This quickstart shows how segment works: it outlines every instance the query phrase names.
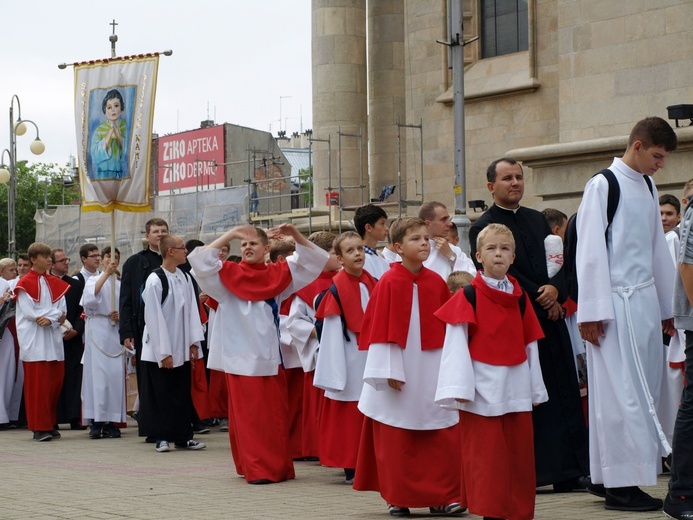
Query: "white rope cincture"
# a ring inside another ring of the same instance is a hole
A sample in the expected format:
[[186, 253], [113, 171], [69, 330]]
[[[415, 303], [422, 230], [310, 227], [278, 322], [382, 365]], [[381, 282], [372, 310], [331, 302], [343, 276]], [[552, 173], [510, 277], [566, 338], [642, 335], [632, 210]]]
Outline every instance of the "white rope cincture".
[[[89, 339], [96, 349], [100, 352], [105, 356], [114, 359], [124, 355], [126, 349], [124, 345], [118, 354], [111, 354], [104, 351], [94, 339], [92, 333], [92, 327], [87, 327]], [[109, 316], [103, 315], [95, 315], [91, 316], [86, 316], [85, 319], [87, 321], [91, 319], [98, 318], [105, 318], [110, 319]]]
[[648, 281], [637, 285], [626, 287], [620, 286], [611, 290], [618, 294], [624, 301], [627, 322], [630, 341], [636, 368], [640, 382], [648, 403], [648, 410], [653, 420], [661, 444], [667, 454], [671, 453], [672, 449], [667, 440], [656, 412], [653, 399], [646, 380], [644, 371], [638, 350], [631, 312], [629, 299], [635, 291], [649, 286], [654, 284], [654, 277]]

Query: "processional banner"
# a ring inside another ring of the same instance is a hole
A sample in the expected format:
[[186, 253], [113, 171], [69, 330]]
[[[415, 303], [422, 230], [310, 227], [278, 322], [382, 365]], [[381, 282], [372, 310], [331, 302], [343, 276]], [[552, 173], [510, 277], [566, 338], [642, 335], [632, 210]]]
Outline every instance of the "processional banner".
[[82, 211], [110, 212], [115, 209], [134, 212], [150, 211], [150, 162], [152, 126], [159, 56], [155, 54], [118, 58], [75, 64], [75, 115], [80, 184], [82, 197]]

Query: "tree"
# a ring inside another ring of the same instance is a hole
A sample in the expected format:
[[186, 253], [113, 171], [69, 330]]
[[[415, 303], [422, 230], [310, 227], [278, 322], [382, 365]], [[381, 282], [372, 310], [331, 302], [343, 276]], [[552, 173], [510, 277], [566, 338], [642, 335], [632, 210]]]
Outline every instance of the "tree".
[[[16, 248], [18, 252], [24, 252], [35, 239], [36, 229], [35, 214], [38, 209], [65, 204], [80, 204], [81, 198], [78, 183], [65, 184], [64, 179], [72, 173], [68, 165], [62, 166], [55, 164], [36, 163], [29, 165], [24, 161], [19, 161], [17, 165], [17, 197], [15, 211], [15, 232], [17, 244]], [[8, 212], [7, 203], [9, 187], [9, 181], [0, 191], [0, 222], [8, 223]], [[8, 229], [5, 225], [0, 227], [0, 256], [5, 257], [8, 253]]]
[[306, 168], [299, 170], [298, 179], [299, 191], [302, 193], [303, 207], [312, 207], [313, 203], [312, 198], [314, 198], [313, 189], [313, 179], [312, 174], [313, 170], [312, 165], [310, 168]]

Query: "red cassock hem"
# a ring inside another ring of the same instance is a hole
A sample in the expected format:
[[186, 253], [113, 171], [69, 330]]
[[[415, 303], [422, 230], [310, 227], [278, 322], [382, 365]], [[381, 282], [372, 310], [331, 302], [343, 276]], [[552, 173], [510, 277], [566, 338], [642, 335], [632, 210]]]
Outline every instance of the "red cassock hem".
[[[234, 461], [238, 473], [243, 475], [248, 482], [264, 479], [274, 482], [281, 482], [295, 477], [293, 463], [288, 450], [289, 420], [286, 380], [282, 371], [276, 376], [243, 376], [227, 374], [227, 381], [229, 397], [229, 431]], [[236, 449], [232, 448], [235, 439]]]
[[324, 398], [320, 420], [320, 462], [323, 466], [342, 468], [355, 468], [356, 464], [364, 416], [358, 409], [358, 401], [347, 402]]
[[204, 359], [200, 359], [195, 362], [194, 367], [191, 362], [191, 395], [194, 408], [200, 420], [208, 419], [213, 417], [210, 413], [208, 384], [206, 374]]
[[302, 452], [303, 457], [319, 457], [319, 425], [320, 415], [324, 399], [324, 391], [314, 386], [313, 387], [314, 371], [304, 373], [303, 405], [302, 420]]
[[513, 520], [531, 520], [534, 516], [536, 488], [532, 417], [530, 412], [511, 413], [495, 417], [486, 417], [466, 412], [460, 412], [460, 425], [462, 482], [462, 498], [468, 505], [469, 512], [476, 515]]
[[226, 376], [224, 372], [212, 369], [210, 372], [209, 387], [209, 401], [211, 417], [223, 418], [228, 417], [228, 394], [227, 389]]
[[438, 430], [409, 430], [385, 425], [365, 416], [364, 420], [355, 475], [354, 489], [364, 491], [379, 491], [382, 497], [387, 503], [402, 507], [418, 508], [445, 505], [460, 501], [460, 437], [458, 425]]
[[23, 361], [24, 373], [24, 396], [28, 429], [34, 431], [51, 431], [57, 423], [57, 404], [64, 378], [64, 361], [41, 361], [31, 362]]

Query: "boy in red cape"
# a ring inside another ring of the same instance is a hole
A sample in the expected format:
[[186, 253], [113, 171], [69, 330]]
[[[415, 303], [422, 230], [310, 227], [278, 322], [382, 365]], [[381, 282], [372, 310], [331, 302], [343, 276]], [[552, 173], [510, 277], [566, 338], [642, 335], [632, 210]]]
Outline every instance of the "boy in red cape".
[[57, 277], [46, 274], [51, 264], [51, 250], [48, 245], [41, 243], [32, 243], [27, 252], [32, 269], [18, 281], [15, 290], [17, 303], [16, 312], [16, 330], [24, 372], [24, 393], [28, 428], [33, 431], [33, 440], [41, 442], [60, 437], [60, 433], [53, 428], [57, 423], [57, 402], [62, 386], [64, 374], [64, 350], [60, 326], [65, 320], [67, 309], [64, 296], [71, 286]]
[[465, 509], [460, 503], [460, 490], [458, 413], [439, 406], [433, 402], [445, 333], [445, 325], [433, 315], [448, 299], [450, 292], [444, 280], [437, 273], [422, 267], [430, 252], [428, 229], [425, 222], [416, 218], [407, 218], [396, 223], [390, 228], [391, 239], [403, 262], [393, 264], [377, 283], [365, 312], [358, 348], [368, 350], [363, 388], [358, 407], [365, 416], [357, 461], [354, 489], [378, 491], [388, 504], [391, 516], [408, 516], [411, 508], [429, 507], [432, 514], [457, 514]]
[[[462, 497], [470, 512], [488, 519], [531, 520], [534, 516], [536, 485], [531, 407], [549, 400], [539, 365], [537, 340], [544, 336], [529, 299], [514, 278], [506, 274], [514, 259], [515, 244], [512, 232], [503, 224], [490, 224], [478, 234], [476, 259], [484, 266], [472, 282], [476, 298], [474, 306], [466, 299], [464, 291], [459, 291], [434, 315], [447, 323], [435, 401], [446, 407], [460, 410]], [[520, 305], [520, 299], [524, 299], [524, 311]]]
[[336, 236], [330, 232], [321, 231], [310, 234], [308, 240], [319, 248], [327, 252], [330, 256], [321, 273], [314, 281], [294, 294], [292, 300], [286, 325], [292, 338], [292, 342], [298, 353], [304, 372], [304, 379], [302, 409], [302, 458], [309, 460], [319, 460], [319, 423], [324, 397], [323, 390], [314, 386], [313, 383], [319, 344], [315, 327], [315, 314], [314, 301], [318, 294], [329, 288], [334, 277], [340, 269], [340, 265], [335, 254], [333, 243]]
[[346, 482], [352, 485], [355, 470], [363, 420], [363, 415], [357, 408], [363, 385], [363, 374], [368, 352], [358, 349], [358, 343], [365, 309], [377, 280], [364, 269], [366, 258], [363, 239], [356, 232], [348, 231], [338, 236], [334, 242], [334, 249], [342, 268], [332, 280], [339, 302], [330, 291], [326, 292], [316, 312], [316, 318], [324, 320], [314, 380], [314, 385], [326, 392], [320, 417], [319, 440], [320, 463], [325, 466], [344, 468]]
[[[313, 246], [293, 225], [282, 224], [274, 232], [292, 236], [296, 244], [296, 253], [285, 262], [265, 265], [265, 255], [269, 250], [269, 237], [263, 230], [249, 226], [234, 227], [206, 247], [198, 247], [188, 257], [201, 289], [218, 302], [209, 350], [208, 367], [226, 372], [229, 400], [229, 435], [236, 448], [232, 453], [237, 473], [253, 484], [268, 484], [294, 478], [294, 467], [289, 451], [289, 416], [286, 380], [279, 368], [282, 363], [279, 339], [279, 307], [284, 299], [316, 278], [327, 261], [329, 254]], [[218, 250], [233, 240], [240, 240], [242, 261], [238, 264], [219, 259]]]

